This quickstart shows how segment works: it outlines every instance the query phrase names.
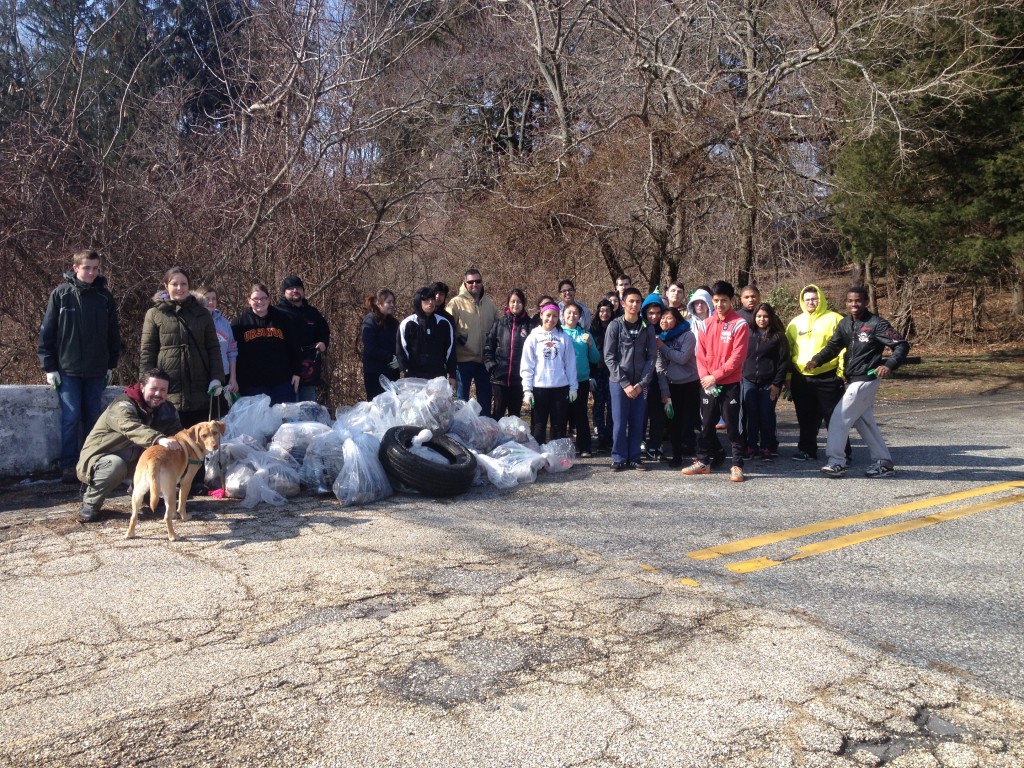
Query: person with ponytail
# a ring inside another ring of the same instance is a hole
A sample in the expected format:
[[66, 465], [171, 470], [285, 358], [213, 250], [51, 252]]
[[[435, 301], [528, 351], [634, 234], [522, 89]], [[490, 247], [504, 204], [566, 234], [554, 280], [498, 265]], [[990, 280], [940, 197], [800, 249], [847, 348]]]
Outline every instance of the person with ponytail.
[[367, 312], [360, 329], [364, 386], [368, 401], [384, 391], [380, 381], [381, 375], [391, 381], [398, 380], [400, 373], [398, 359], [396, 353], [396, 344], [399, 322], [394, 316], [395, 304], [395, 294], [390, 289], [384, 288], [377, 291], [376, 296], [368, 296], [365, 301]]

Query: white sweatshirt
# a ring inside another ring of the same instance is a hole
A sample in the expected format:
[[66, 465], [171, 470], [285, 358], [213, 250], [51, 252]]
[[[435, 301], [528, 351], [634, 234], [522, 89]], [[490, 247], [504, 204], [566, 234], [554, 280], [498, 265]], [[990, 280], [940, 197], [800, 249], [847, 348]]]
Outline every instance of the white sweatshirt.
[[549, 332], [538, 326], [529, 335], [525, 341], [521, 360], [520, 369], [524, 391], [531, 391], [538, 388], [551, 388], [568, 386], [571, 392], [575, 392], [578, 388], [575, 353], [573, 342], [559, 327]]

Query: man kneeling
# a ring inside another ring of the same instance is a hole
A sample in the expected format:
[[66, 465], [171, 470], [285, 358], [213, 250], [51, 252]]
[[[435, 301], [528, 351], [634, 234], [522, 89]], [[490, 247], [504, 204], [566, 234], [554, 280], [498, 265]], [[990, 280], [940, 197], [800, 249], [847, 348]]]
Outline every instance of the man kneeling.
[[154, 368], [146, 372], [138, 383], [126, 388], [122, 394], [117, 396], [99, 418], [85, 441], [76, 470], [79, 478], [86, 486], [79, 518], [80, 522], [92, 522], [98, 519], [104, 501], [132, 473], [139, 458], [146, 448], [158, 444], [172, 450], [181, 450], [180, 444], [166, 436], [175, 434], [182, 429], [177, 412], [167, 400], [169, 375], [161, 369]]

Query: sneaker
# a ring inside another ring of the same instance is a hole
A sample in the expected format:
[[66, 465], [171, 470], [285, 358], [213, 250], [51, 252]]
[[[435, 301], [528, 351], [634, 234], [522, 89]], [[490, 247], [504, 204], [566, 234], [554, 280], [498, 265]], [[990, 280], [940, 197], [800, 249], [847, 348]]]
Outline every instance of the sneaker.
[[578, 458], [585, 459], [590, 458], [592, 457], [592, 453], [588, 451], [583, 451], [578, 454]]
[[85, 523], [94, 522], [99, 519], [101, 510], [98, 508], [83, 504], [79, 513], [78, 518], [80, 522]]
[[67, 467], [62, 470], [61, 481], [64, 484], [78, 484], [79, 482], [76, 471], [74, 467]]
[[720, 420], [716, 425], [716, 430], [721, 431], [725, 430], [726, 428], [726, 424], [724, 420], [725, 419], [720, 419]]
[[821, 472], [830, 477], [842, 477], [846, 472], [846, 466], [830, 463], [820, 468]]
[[610, 469], [614, 472], [621, 472], [627, 468], [626, 462], [613, 462]]
[[688, 476], [695, 475], [706, 475], [711, 473], [711, 467], [708, 465], [698, 460], [689, 466], [681, 470], [681, 473]]
[[638, 471], [648, 471], [648, 467], [644, 463], [642, 460], [637, 460], [629, 463], [629, 468]]
[[737, 466], [733, 466], [731, 469], [730, 480], [733, 482], [744, 482], [745, 479], [742, 467]]
[[813, 460], [815, 457], [801, 450], [796, 452], [791, 458], [795, 461], [805, 462]]
[[869, 467], [864, 473], [866, 477], [872, 478], [887, 477], [895, 475], [896, 471], [892, 464], [879, 461]]
[[759, 457], [762, 461], [766, 463], [770, 463], [774, 461], [774, 457], [770, 449], [762, 449], [760, 452]]
[[758, 453], [757, 449], [752, 447], [746, 447], [743, 451], [743, 456], [745, 460], [750, 460], [754, 458]]

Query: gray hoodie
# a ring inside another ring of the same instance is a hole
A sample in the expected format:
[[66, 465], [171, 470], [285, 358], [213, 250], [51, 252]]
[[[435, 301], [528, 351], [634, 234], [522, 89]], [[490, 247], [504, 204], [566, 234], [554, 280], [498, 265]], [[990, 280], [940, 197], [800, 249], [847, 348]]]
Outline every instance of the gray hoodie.
[[[694, 338], [698, 338], [699, 334], [703, 333], [706, 327], [706, 320], [713, 314], [714, 310], [711, 296], [706, 290], [699, 289], [695, 291], [687, 305], [687, 310], [691, 316], [689, 320]], [[708, 311], [707, 317], [702, 321], [693, 310], [693, 305], [695, 300], [703, 300], [706, 304]]]

